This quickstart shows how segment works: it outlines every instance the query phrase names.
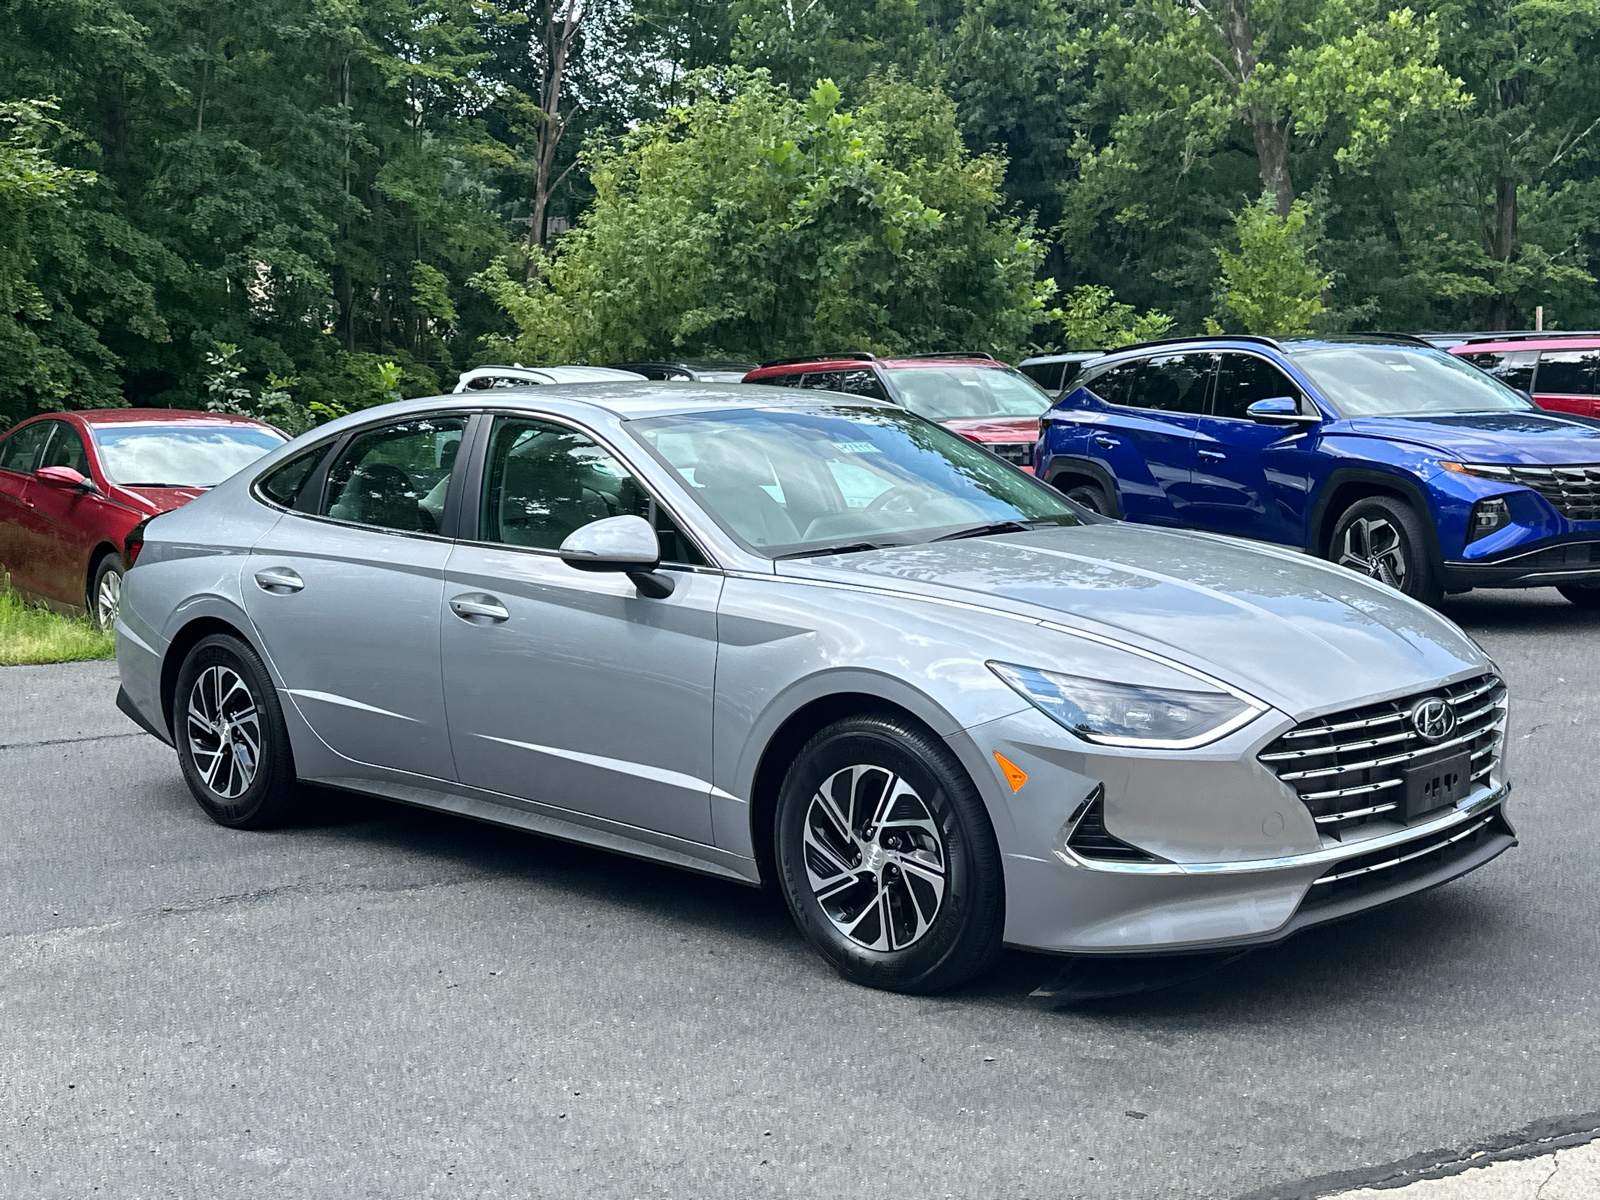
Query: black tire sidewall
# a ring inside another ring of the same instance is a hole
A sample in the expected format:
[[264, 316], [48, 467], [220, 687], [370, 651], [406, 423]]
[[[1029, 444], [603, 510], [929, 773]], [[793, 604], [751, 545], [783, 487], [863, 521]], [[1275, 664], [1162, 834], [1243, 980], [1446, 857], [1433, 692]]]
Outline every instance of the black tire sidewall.
[[1072, 500], [1100, 516], [1113, 516], [1112, 505], [1104, 490], [1100, 485], [1091, 483], [1078, 483], [1069, 486], [1063, 494]]
[[115, 554], [108, 553], [101, 558], [91, 578], [88, 596], [88, 608], [90, 620], [98, 627], [109, 632], [110, 626], [100, 626], [98, 598], [102, 582], [107, 575], [114, 573], [120, 576], [125, 576], [121, 563]]
[[1429, 541], [1414, 508], [1405, 501], [1384, 496], [1373, 496], [1357, 501], [1344, 510], [1335, 525], [1328, 549], [1328, 560], [1337, 562], [1342, 550], [1346, 530], [1354, 521], [1363, 517], [1381, 517], [1388, 520], [1399, 532], [1408, 568], [1404, 585], [1398, 589], [1402, 594], [1428, 605], [1435, 605], [1442, 596], [1442, 588]]
[[[954, 755], [930, 732], [891, 718], [866, 716], [846, 719], [823, 730], [798, 754], [782, 786], [775, 825], [775, 850], [779, 885], [799, 929], [816, 950], [845, 978], [868, 986], [908, 993], [928, 993], [953, 987], [988, 966], [999, 951], [1004, 909], [1000, 857], [994, 834], [980, 797]], [[930, 929], [909, 948], [893, 951], [869, 951], [846, 938], [826, 915], [806, 879], [802, 842], [803, 824], [811, 800], [823, 781], [841, 768], [861, 764], [879, 765], [905, 778], [923, 799], [941, 832], [947, 864], [946, 894]]]
[[[274, 685], [264, 665], [250, 647], [240, 639], [223, 633], [205, 637], [188, 652], [178, 674], [173, 701], [173, 731], [182, 773], [194, 799], [215, 822], [228, 827], [246, 829], [269, 827], [282, 821], [287, 814], [294, 787], [294, 772], [291, 748]], [[255, 778], [241, 796], [226, 800], [210, 789], [194, 762], [187, 731], [188, 701], [196, 679], [211, 666], [224, 666], [236, 672], [246, 683], [261, 715], [261, 758]]]
[[1557, 588], [1560, 594], [1570, 602], [1580, 608], [1587, 609], [1600, 609], [1600, 586], [1565, 585]]

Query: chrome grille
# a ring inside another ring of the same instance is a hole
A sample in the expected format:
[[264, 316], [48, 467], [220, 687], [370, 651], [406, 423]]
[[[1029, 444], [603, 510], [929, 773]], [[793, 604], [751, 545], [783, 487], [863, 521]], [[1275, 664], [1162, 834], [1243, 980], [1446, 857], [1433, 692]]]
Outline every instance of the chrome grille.
[[1575, 521], [1600, 521], [1600, 464], [1582, 464], [1535, 466], [1529, 465], [1467, 464], [1465, 468], [1469, 474], [1528, 487], [1536, 491], [1567, 519]]
[[[1419, 759], [1466, 749], [1472, 753], [1472, 781], [1486, 780], [1498, 761], [1506, 709], [1506, 687], [1496, 675], [1488, 674], [1466, 681], [1309, 720], [1275, 739], [1258, 759], [1298, 793], [1321, 830], [1339, 838], [1343, 830], [1399, 808], [1406, 767]], [[1429, 741], [1413, 728], [1409, 713], [1419, 701], [1432, 697], [1449, 701], [1456, 712], [1455, 726], [1442, 741]]]
[[1032, 466], [1034, 459], [1034, 443], [1023, 443], [984, 443], [986, 449], [1009, 462], [1022, 467]]

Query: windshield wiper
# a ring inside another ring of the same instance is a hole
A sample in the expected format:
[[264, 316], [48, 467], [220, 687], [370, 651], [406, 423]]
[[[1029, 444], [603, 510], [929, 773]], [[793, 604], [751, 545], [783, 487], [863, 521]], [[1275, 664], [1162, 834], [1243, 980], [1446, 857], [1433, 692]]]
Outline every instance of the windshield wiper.
[[938, 542], [985, 536], [994, 534], [1027, 532], [1032, 525], [1013, 520], [987, 523], [962, 529], [930, 539], [934, 542]]
[[781, 560], [854, 553], [886, 548], [899, 544], [890, 542], [858, 542], [852, 543], [811, 548], [788, 552], [774, 556], [774, 560]]

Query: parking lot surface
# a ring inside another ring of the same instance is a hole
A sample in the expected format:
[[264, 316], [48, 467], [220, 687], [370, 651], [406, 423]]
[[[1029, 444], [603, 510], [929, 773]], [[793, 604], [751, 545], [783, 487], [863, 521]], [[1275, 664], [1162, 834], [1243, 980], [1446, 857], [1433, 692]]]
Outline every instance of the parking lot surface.
[[173, 754], [115, 711], [113, 664], [0, 669], [0, 1194], [36, 1197], [765, 1196], [1224, 1197], [1314, 1194], [1314, 1181], [1369, 1168], [1600, 1110], [1600, 849], [1595, 715], [1600, 697], [1600, 616], [1538, 592], [1461, 597], [1446, 608], [1496, 657], [1512, 689], [1511, 771], [1520, 848], [1448, 887], [1244, 958], [1193, 983], [1130, 998], [1052, 1005], [1027, 995], [1055, 969], [1045, 958], [1010, 952], [992, 975], [953, 995], [919, 1000], [843, 984], [801, 942], [778, 899], [733, 885], [383, 802], [320, 793], [306, 825], [263, 834], [215, 827], [187, 795]]

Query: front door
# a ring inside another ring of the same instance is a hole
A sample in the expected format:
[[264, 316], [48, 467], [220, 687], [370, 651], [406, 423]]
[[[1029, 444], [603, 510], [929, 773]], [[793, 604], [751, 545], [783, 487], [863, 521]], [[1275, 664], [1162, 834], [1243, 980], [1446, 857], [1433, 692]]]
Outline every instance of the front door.
[[[35, 478], [30, 496], [43, 552], [38, 556], [38, 591], [66, 604], [81, 606], [87, 603], [89, 557], [97, 541], [97, 531], [105, 522], [105, 509], [122, 507], [100, 495], [74, 486], [54, 484]], [[55, 466], [72, 468], [86, 479], [93, 479], [88, 456], [78, 431], [64, 421], [53, 421], [50, 437], [37, 467]], [[130, 515], [130, 523], [139, 518]]]
[[[324, 742], [346, 759], [438, 779], [454, 778], [445, 714], [439, 652], [440, 613], [450, 541], [442, 535], [445, 497], [466, 418], [451, 415], [411, 417], [359, 431], [345, 443], [328, 469], [320, 497], [284, 515], [247, 558], [241, 583], [246, 607], [295, 707]], [[321, 483], [321, 473], [313, 473], [308, 487]]]
[[38, 456], [54, 423], [40, 421], [12, 433], [0, 442], [0, 575], [8, 575], [18, 589], [36, 591], [43, 545], [32, 495], [36, 482], [33, 475]]
[[1287, 544], [1301, 543], [1310, 484], [1309, 447], [1317, 436], [1299, 425], [1288, 427], [1257, 422], [1247, 416], [1248, 407], [1261, 399], [1294, 396], [1305, 411], [1312, 411], [1300, 388], [1272, 363], [1256, 355], [1232, 352], [1223, 354], [1210, 413], [1197, 424], [1196, 467], [1191, 487], [1190, 519], [1195, 526], [1216, 532]]
[[[716, 661], [716, 609], [723, 583], [616, 457], [583, 431], [551, 421], [502, 415], [495, 418], [483, 467], [477, 540], [456, 545], [446, 571], [442, 648], [451, 737], [461, 782], [498, 793], [707, 844], [712, 842], [710, 808], [712, 694]], [[630, 512], [653, 519], [662, 536], [664, 566], [676, 583], [670, 597], [644, 597], [624, 574], [582, 572], [563, 563], [555, 551], [572, 531], [594, 520]]]
[[1194, 430], [1203, 416], [1216, 356], [1207, 351], [1161, 355], [1120, 364], [1093, 378], [1086, 386], [1107, 403], [1104, 410], [1080, 414], [1078, 424], [1091, 424], [1085, 452], [1102, 463], [1116, 479], [1123, 515], [1129, 519], [1169, 525], [1189, 525], [1188, 509], [1195, 462]]

